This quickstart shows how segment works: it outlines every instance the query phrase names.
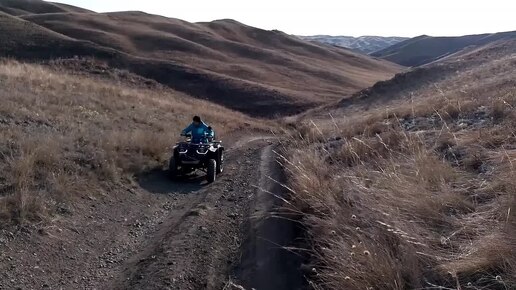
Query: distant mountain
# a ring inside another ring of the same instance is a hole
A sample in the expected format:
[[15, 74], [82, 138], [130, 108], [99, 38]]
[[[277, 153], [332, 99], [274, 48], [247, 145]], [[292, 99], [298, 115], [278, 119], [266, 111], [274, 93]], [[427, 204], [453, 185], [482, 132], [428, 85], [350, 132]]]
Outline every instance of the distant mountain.
[[392, 37], [370, 36], [353, 37], [349, 36], [340, 36], [318, 35], [313, 36], [301, 36], [299, 37], [305, 40], [318, 42], [338, 46], [348, 48], [359, 52], [369, 54], [381, 50], [408, 39], [403, 37]]
[[489, 34], [471, 35], [456, 37], [433, 37], [424, 35], [403, 41], [384, 49], [370, 54], [373, 56], [385, 59], [399, 64], [405, 66], [419, 66], [436, 61], [465, 49], [472, 49], [501, 40], [507, 40], [516, 39], [516, 31], [505, 32]]

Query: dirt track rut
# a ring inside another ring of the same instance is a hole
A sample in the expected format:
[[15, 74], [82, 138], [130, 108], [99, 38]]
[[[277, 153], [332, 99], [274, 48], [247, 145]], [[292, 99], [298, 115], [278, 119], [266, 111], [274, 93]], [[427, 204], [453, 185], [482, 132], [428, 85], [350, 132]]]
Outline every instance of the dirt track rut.
[[261, 153], [260, 172], [259, 184], [255, 196], [251, 202], [251, 213], [249, 217], [245, 242], [241, 247], [242, 257], [236, 272], [239, 281], [245, 289], [274, 289], [278, 290], [295, 289], [302, 289], [304, 285], [304, 280], [299, 269], [303, 259], [295, 250], [290, 250], [286, 248], [296, 246], [299, 228], [296, 223], [282, 216], [283, 199], [286, 191], [282, 184], [284, 180], [283, 172], [276, 160], [275, 146], [271, 145], [264, 148]]
[[266, 191], [282, 191], [267, 176], [281, 178], [279, 168], [271, 151], [276, 143], [261, 136], [238, 141], [227, 153], [227, 165], [225, 171], [215, 183], [207, 185], [202, 175], [177, 182], [170, 181], [165, 170], [156, 170], [140, 178], [138, 183], [127, 187], [128, 194], [115, 189], [104, 197], [84, 201], [71, 216], [55, 221], [52, 226], [43, 228], [34, 227], [14, 234], [12, 238], [0, 244], [5, 250], [0, 253], [0, 289], [38, 289], [42, 288], [59, 289], [222, 289], [230, 279], [248, 289], [268, 290], [299, 289], [301, 278], [295, 270], [297, 264], [284, 264], [287, 260], [299, 263], [295, 256], [289, 256], [280, 245], [288, 245], [293, 242], [294, 234], [291, 226], [266, 217], [266, 213], [278, 204]]
[[249, 204], [254, 197], [256, 189], [252, 185], [257, 185], [260, 178], [260, 156], [262, 148], [270, 146], [266, 141], [255, 140], [251, 142], [238, 143], [238, 147], [231, 148], [227, 153], [227, 165], [225, 171], [214, 184], [206, 185], [199, 190], [188, 194], [190, 197], [182, 210], [173, 212], [155, 235], [149, 237], [142, 250], [126, 263], [121, 276], [112, 284], [110, 288], [126, 289], [221, 289], [228, 280], [233, 263], [239, 259], [239, 251], [242, 240], [242, 234], [240, 230], [248, 214]]

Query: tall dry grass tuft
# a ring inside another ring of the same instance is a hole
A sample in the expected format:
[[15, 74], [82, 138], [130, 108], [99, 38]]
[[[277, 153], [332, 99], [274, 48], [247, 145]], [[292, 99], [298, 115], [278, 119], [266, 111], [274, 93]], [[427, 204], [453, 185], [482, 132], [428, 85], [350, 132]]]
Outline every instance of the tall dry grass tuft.
[[[318, 278], [327, 287], [331, 289], [410, 289], [435, 285], [451, 285], [455, 282], [483, 286], [482, 277], [476, 278], [477, 271], [484, 270], [495, 276], [503, 275], [508, 286], [515, 282], [510, 276], [515, 269], [506, 265], [514, 265], [514, 232], [506, 231], [504, 225], [514, 217], [501, 214], [509, 210], [514, 194], [514, 189], [507, 178], [502, 181], [504, 192], [497, 191], [497, 196], [484, 200], [478, 199], [486, 188], [476, 188], [479, 184], [471, 174], [435, 156], [432, 150], [423, 151], [419, 146], [404, 144], [415, 151], [389, 149], [391, 155], [381, 155], [374, 147], [374, 140], [372, 144], [346, 145], [346, 152], [362, 152], [350, 154], [358, 161], [350, 164], [348, 159], [339, 162], [317, 150], [310, 152], [305, 150], [294, 153], [291, 159], [291, 182], [296, 193], [297, 208], [306, 214], [306, 223], [310, 226], [319, 268]], [[490, 287], [499, 286], [494, 280]], [[451, 281], [448, 273], [454, 274]], [[366, 153], [364, 148], [369, 148], [370, 152]]]

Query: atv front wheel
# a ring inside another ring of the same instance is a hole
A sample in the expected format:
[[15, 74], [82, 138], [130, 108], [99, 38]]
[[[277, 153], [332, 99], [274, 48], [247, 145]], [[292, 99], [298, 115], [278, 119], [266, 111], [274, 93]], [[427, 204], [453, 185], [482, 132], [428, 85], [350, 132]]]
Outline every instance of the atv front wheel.
[[176, 178], [178, 176], [179, 172], [179, 167], [175, 158], [173, 156], [170, 160], [169, 165], [169, 174], [171, 178]]
[[208, 183], [211, 183], [215, 181], [216, 177], [217, 168], [217, 164], [216, 160], [212, 159], [210, 159], [209, 161], [208, 159], [207, 170], [207, 179]]

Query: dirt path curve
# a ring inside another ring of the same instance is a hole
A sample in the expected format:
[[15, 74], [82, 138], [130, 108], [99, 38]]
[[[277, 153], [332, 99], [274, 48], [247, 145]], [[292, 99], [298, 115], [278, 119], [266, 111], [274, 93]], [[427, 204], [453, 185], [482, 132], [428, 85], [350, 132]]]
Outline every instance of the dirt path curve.
[[121, 194], [118, 189], [104, 197], [87, 199], [76, 208], [71, 216], [55, 221], [52, 226], [40, 228], [36, 227], [8, 234], [11, 238], [0, 241], [0, 289], [222, 289], [230, 279], [244, 285], [246, 289], [270, 290], [299, 289], [301, 277], [293, 270], [299, 267], [283, 262], [290, 261], [298, 262], [294, 256], [290, 257], [279, 245], [289, 245], [294, 237], [291, 226], [266, 218], [264, 214], [277, 204], [265, 191], [282, 192], [267, 176], [281, 177], [272, 152], [275, 142], [260, 136], [237, 140], [227, 153], [227, 165], [225, 171], [215, 183], [207, 185], [201, 175], [178, 183], [170, 181], [165, 170], [155, 171], [141, 178], [138, 183], [127, 187], [127, 193]]
[[192, 198], [186, 203], [183, 210], [173, 212], [157, 233], [147, 239], [148, 243], [144, 246], [142, 251], [125, 263], [122, 275], [107, 286], [116, 289], [221, 289], [228, 280], [232, 265], [238, 259], [242, 236], [241, 229], [248, 215], [249, 204], [254, 199], [255, 187], [260, 181], [260, 156], [262, 149], [270, 146], [269, 142], [259, 138], [254, 138], [244, 142], [237, 142], [227, 153], [227, 165], [225, 171], [215, 183], [204, 187], [200, 190], [191, 194]]

